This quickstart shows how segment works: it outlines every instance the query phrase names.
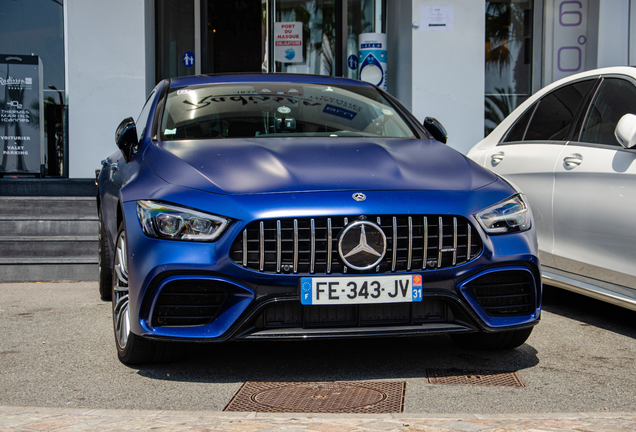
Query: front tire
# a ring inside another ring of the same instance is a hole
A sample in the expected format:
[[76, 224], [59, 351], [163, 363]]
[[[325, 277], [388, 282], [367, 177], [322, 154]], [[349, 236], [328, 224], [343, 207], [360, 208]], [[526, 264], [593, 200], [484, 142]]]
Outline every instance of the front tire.
[[516, 348], [524, 344], [532, 332], [533, 328], [531, 327], [525, 329], [515, 330], [493, 333], [473, 333], [463, 334], [465, 333], [452, 334], [451, 337], [455, 344], [463, 348], [476, 351], [490, 351], [510, 349]]
[[176, 360], [180, 357], [183, 351], [177, 351], [174, 343], [160, 342], [149, 340], [134, 334], [130, 329], [130, 312], [128, 266], [128, 261], [126, 237], [123, 221], [120, 225], [116, 239], [112, 278], [112, 288], [111, 293], [113, 309], [113, 317], [114, 333], [119, 360], [124, 364], [131, 365], [166, 362]]
[[110, 267], [110, 261], [108, 241], [103, 221], [101, 207], [98, 212], [99, 218], [98, 247], [98, 257], [99, 275], [98, 279], [99, 283], [99, 293], [102, 300], [106, 301], [110, 301], [112, 297], [112, 270]]

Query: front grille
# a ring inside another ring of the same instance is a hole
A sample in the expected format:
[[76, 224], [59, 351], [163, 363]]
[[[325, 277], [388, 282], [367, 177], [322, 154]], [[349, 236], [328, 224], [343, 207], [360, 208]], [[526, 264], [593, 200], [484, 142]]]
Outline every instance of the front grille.
[[[251, 222], [237, 237], [231, 247], [230, 255], [233, 262], [247, 268], [265, 273], [306, 274], [381, 273], [425, 270], [446, 268], [465, 263], [477, 257], [482, 252], [482, 245], [479, 237], [467, 219], [459, 216], [437, 215], [413, 215], [409, 216], [380, 216], [271, 219]], [[345, 265], [338, 253], [338, 235], [349, 223], [361, 218], [379, 224], [387, 239], [387, 253], [375, 269], [364, 271], [357, 271]]]
[[421, 302], [368, 305], [324, 305], [304, 306], [297, 302], [278, 302], [266, 307], [256, 326], [267, 329], [299, 327], [306, 328], [357, 327], [380, 325], [407, 325], [420, 324], [426, 322], [445, 322], [447, 315], [447, 309], [443, 300], [431, 300], [425, 299]]
[[226, 291], [213, 281], [199, 280], [180, 280], [170, 282], [164, 286], [160, 293], [153, 311], [152, 326], [191, 326], [204, 325], [214, 320], [226, 298]]
[[495, 272], [479, 277], [471, 283], [473, 291], [482, 307], [488, 315], [495, 316], [503, 316], [526, 315], [532, 313], [534, 309], [534, 285], [532, 276], [529, 272], [521, 270], [507, 270]]

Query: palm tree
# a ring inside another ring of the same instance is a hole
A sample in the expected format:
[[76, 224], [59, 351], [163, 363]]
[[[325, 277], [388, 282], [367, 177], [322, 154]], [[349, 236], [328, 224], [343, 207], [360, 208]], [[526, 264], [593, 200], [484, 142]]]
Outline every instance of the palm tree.
[[486, 95], [485, 104], [485, 135], [487, 135], [515, 109], [517, 105], [517, 99], [516, 95], [512, 94], [513, 89], [496, 88], [497, 95]]
[[522, 8], [514, 5], [509, 2], [487, 2], [486, 9], [486, 28], [485, 53], [486, 67], [498, 67], [500, 71], [505, 67], [509, 65], [512, 58], [509, 45], [511, 41], [514, 42], [523, 43], [524, 35], [524, 12]]
[[[530, 7], [529, 2], [526, 6], [508, 1], [496, 2], [492, 1], [486, 3], [485, 65], [487, 69], [498, 71], [501, 78], [503, 71], [510, 67], [513, 57], [511, 50], [512, 46], [524, 46], [525, 31], [527, 25], [525, 17]], [[514, 80], [506, 89], [501, 87], [495, 88], [496, 94], [485, 95], [485, 135], [489, 134], [501, 121], [515, 109], [519, 101], [515, 94], [519, 92]], [[523, 56], [518, 56], [515, 68], [515, 78], [519, 78], [517, 74], [519, 65], [523, 63]]]

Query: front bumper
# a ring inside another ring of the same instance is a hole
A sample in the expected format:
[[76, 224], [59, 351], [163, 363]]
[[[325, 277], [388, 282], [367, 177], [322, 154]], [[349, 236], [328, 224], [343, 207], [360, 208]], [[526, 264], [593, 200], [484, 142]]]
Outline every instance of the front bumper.
[[[423, 302], [396, 305], [301, 306], [298, 284], [301, 274], [267, 274], [241, 267], [228, 258], [229, 244], [242, 228], [240, 224], [230, 229], [220, 242], [200, 243], [161, 240], [148, 238], [140, 230], [132, 202], [125, 205], [126, 225], [130, 256], [129, 261], [131, 332], [144, 337], [163, 340], [213, 342], [243, 339], [294, 339], [417, 335], [438, 333], [485, 331], [490, 332], [503, 331], [532, 326], [539, 322], [541, 310], [541, 283], [534, 236], [527, 232], [494, 237], [484, 237], [484, 251], [476, 260], [455, 267], [407, 273], [421, 275], [423, 280]], [[202, 295], [215, 299], [203, 315], [212, 316], [210, 322], [162, 321], [158, 311], [162, 303], [161, 296], [181, 285], [192, 283], [204, 286]], [[515, 295], [524, 295], [525, 308], [506, 312], [499, 309], [493, 313], [491, 297], [495, 297], [495, 304]], [[504, 285], [520, 282], [525, 283], [524, 293], [502, 291]], [[498, 285], [485, 293], [481, 292], [483, 283]], [[517, 277], [512, 282], [506, 280], [507, 275]]]

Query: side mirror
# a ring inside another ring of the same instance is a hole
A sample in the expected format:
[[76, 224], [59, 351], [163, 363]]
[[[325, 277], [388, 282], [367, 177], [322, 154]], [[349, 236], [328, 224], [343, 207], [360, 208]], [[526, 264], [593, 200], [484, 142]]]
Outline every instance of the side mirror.
[[423, 123], [424, 128], [437, 140], [444, 144], [447, 144], [448, 135], [446, 130], [438, 120], [434, 118], [430, 117], [426, 117]]
[[116, 131], [115, 141], [122, 153], [127, 163], [131, 158], [133, 153], [133, 149], [138, 146], [138, 140], [135, 122], [132, 117], [130, 117], [123, 120], [118, 127]]
[[634, 148], [636, 145], [636, 115], [632, 114], [625, 114], [619, 121], [615, 129], [615, 136], [618, 141], [623, 147], [628, 148]]

